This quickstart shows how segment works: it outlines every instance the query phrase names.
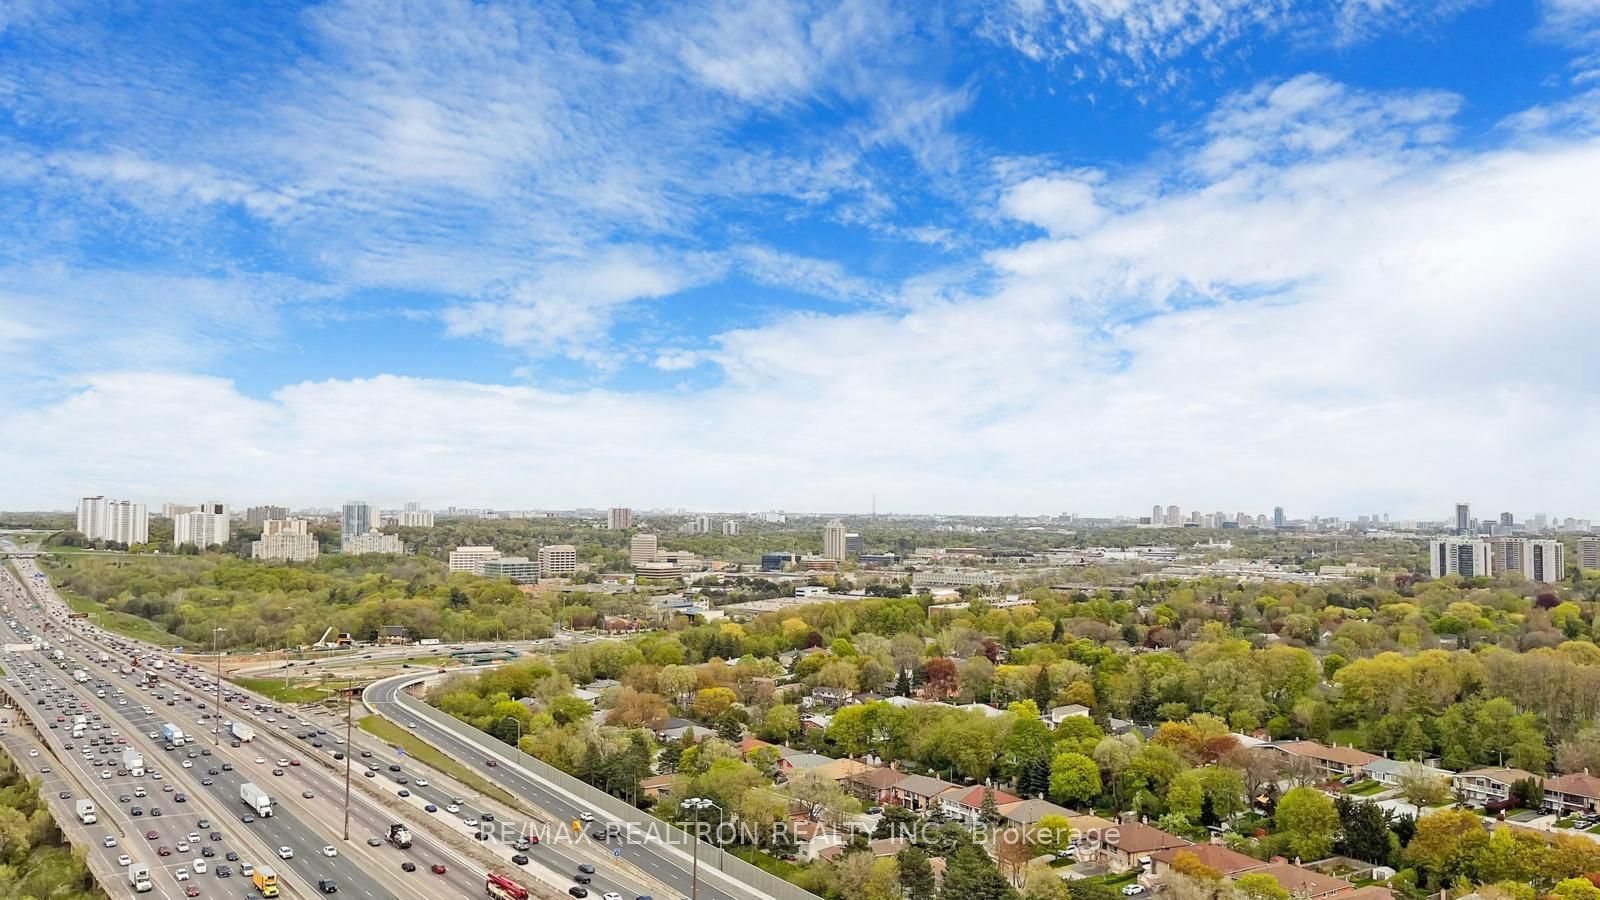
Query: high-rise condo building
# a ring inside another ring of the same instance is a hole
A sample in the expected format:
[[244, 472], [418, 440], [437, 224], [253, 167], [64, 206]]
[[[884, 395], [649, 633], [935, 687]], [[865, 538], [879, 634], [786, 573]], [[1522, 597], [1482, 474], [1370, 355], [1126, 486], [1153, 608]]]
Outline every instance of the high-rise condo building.
[[739, 533], [739, 522], [731, 520], [724, 520], [721, 524], [721, 533], [725, 536], [737, 536]]
[[148, 514], [145, 504], [128, 501], [108, 500], [102, 496], [80, 498], [77, 513], [77, 530], [92, 540], [102, 540], [128, 545], [148, 542]]
[[625, 530], [632, 527], [632, 512], [630, 508], [620, 507], [615, 507], [609, 509], [608, 518], [608, 529], [613, 530]]
[[1169, 505], [1166, 509], [1163, 521], [1166, 526], [1175, 527], [1182, 525], [1182, 516], [1180, 507], [1176, 505]]
[[368, 501], [348, 501], [343, 505], [341, 519], [341, 538], [356, 535], [363, 535], [377, 527], [379, 523], [379, 514], [377, 508]]
[[266, 519], [262, 524], [262, 537], [251, 543], [251, 556], [256, 559], [292, 561], [309, 561], [317, 558], [320, 551], [316, 537], [308, 533], [307, 522], [302, 519]]
[[1594, 537], [1584, 537], [1579, 540], [1579, 564], [1581, 568], [1588, 570], [1600, 570], [1600, 538]]
[[1273, 513], [1273, 527], [1280, 529], [1285, 527], [1287, 522], [1284, 510], [1282, 506], [1275, 506]]
[[823, 558], [841, 561], [847, 557], [845, 542], [847, 532], [841, 520], [833, 519], [823, 528], [822, 553]]
[[422, 509], [419, 501], [407, 501], [396, 519], [396, 523], [403, 527], [433, 527], [435, 523], [434, 512]]
[[1464, 577], [1487, 576], [1493, 574], [1493, 548], [1489, 542], [1477, 540], [1447, 539], [1430, 540], [1430, 572], [1432, 578], [1440, 578], [1449, 575], [1459, 575]]
[[400, 536], [371, 529], [362, 534], [342, 535], [341, 544], [341, 553], [348, 555], [387, 554], [401, 554], [406, 551]]
[[267, 505], [251, 506], [247, 510], [245, 520], [247, 525], [254, 526], [262, 526], [267, 520], [282, 520], [287, 518], [288, 512], [287, 507]]
[[230, 521], [224, 504], [216, 503], [200, 504], [194, 511], [178, 515], [173, 518], [174, 533], [173, 546], [191, 545], [203, 549], [210, 546], [227, 544], [230, 534]]
[[1455, 507], [1455, 529], [1458, 535], [1465, 535], [1471, 533], [1471, 525], [1470, 504], [1466, 503], [1457, 503]]

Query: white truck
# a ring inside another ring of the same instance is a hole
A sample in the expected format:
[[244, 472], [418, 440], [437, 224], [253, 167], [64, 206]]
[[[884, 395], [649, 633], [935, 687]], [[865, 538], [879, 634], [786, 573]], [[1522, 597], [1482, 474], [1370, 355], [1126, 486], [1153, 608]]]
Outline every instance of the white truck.
[[169, 743], [176, 745], [180, 745], [184, 743], [184, 735], [181, 729], [176, 725], [172, 723], [164, 723], [161, 727], [160, 732], [164, 740]]
[[86, 726], [88, 722], [87, 715], [82, 714], [74, 715], [73, 722], [74, 726]]
[[60, 649], [56, 649], [51, 652], [51, 658], [57, 661], [62, 661], [66, 658], [64, 652]]
[[248, 725], [242, 722], [234, 721], [229, 727], [229, 732], [232, 737], [242, 743], [246, 743], [252, 741], [255, 736], [254, 730]]
[[142, 755], [138, 750], [128, 748], [123, 750], [121, 759], [122, 767], [126, 769], [131, 776], [140, 777], [145, 774], [145, 764]]
[[135, 892], [150, 892], [153, 887], [148, 866], [136, 863], [128, 866], [127, 873], [129, 884]]
[[161, 658], [155, 658], [152, 663], [152, 668], [159, 670], [163, 669], [165, 664]]
[[240, 801], [251, 808], [258, 817], [268, 817], [272, 815], [272, 801], [267, 793], [254, 784], [247, 782], [240, 785]]
[[72, 676], [75, 682], [80, 683], [86, 683], [89, 679], [88, 673], [83, 669], [80, 668], [73, 671]]
[[104, 651], [100, 651], [97, 656], [98, 662], [103, 665], [110, 663], [111, 659], [108, 653]]
[[119, 667], [119, 671], [121, 675], [126, 676], [130, 675], [132, 672], [132, 667], [126, 664]]
[[75, 812], [80, 822], [86, 825], [95, 824], [97, 820], [95, 803], [92, 800], [84, 799], [76, 802], [75, 807]]

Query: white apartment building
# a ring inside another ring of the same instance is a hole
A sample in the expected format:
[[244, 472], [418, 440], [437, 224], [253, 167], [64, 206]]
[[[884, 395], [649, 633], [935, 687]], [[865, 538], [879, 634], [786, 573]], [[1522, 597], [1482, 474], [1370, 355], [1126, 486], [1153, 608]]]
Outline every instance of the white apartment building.
[[341, 536], [341, 553], [348, 555], [387, 554], [403, 554], [405, 550], [404, 544], [398, 535], [386, 534], [373, 529], [362, 534]]
[[148, 542], [148, 514], [145, 504], [128, 501], [108, 500], [103, 496], [80, 498], [77, 513], [77, 530], [91, 540], [102, 540], [130, 545]]
[[846, 528], [840, 519], [833, 519], [823, 528], [822, 557], [842, 562], [846, 557]]
[[174, 531], [173, 546], [189, 544], [202, 549], [214, 545], [226, 544], [230, 536], [230, 521], [224, 504], [203, 504], [194, 511], [178, 515], [173, 518]]
[[725, 536], [737, 536], [739, 533], [739, 523], [732, 519], [721, 522], [721, 533]]
[[168, 518], [173, 518], [191, 512], [197, 511], [200, 507], [190, 504], [164, 503], [161, 508], [161, 516]]
[[447, 564], [448, 570], [454, 572], [468, 572], [481, 576], [484, 572], [483, 565], [486, 561], [500, 558], [503, 554], [491, 546], [460, 546], [449, 552]]
[[630, 541], [629, 560], [630, 566], [637, 570], [643, 564], [654, 560], [659, 548], [659, 542], [656, 534], [634, 534]]
[[1559, 581], [1565, 576], [1564, 547], [1559, 541], [1521, 538], [1498, 538], [1491, 541], [1495, 574], [1514, 572], [1520, 573], [1526, 580], [1544, 583]]
[[1490, 542], [1470, 539], [1445, 538], [1430, 540], [1430, 573], [1432, 578], [1440, 578], [1449, 575], [1460, 575], [1464, 577], [1485, 576], [1493, 574], [1493, 549]]
[[624, 530], [632, 527], [632, 512], [630, 508], [617, 507], [609, 509], [608, 518], [608, 529], [613, 530]]
[[305, 520], [294, 519], [290, 520], [268, 520], [263, 523], [263, 533], [261, 538], [251, 543], [251, 554], [253, 559], [291, 561], [308, 561], [316, 559], [320, 552], [317, 539], [307, 532]]
[[403, 509], [396, 517], [396, 523], [403, 527], [435, 527], [434, 512], [421, 509], [420, 502], [410, 501], [405, 504]]
[[542, 546], [538, 552], [538, 564], [539, 572], [542, 577], [565, 577], [575, 573], [578, 565], [577, 549], [573, 544]]

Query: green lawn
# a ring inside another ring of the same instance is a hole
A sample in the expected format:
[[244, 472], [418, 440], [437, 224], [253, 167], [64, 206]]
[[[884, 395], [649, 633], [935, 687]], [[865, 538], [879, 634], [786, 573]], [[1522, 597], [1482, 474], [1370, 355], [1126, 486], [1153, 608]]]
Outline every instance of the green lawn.
[[478, 773], [397, 725], [377, 715], [370, 715], [362, 718], [356, 723], [357, 727], [393, 746], [397, 746], [426, 765], [446, 774], [481, 793], [494, 798], [514, 808], [519, 807], [518, 801], [507, 792]]
[[1110, 888], [1118, 888], [1135, 881], [1140, 873], [1137, 869], [1114, 875], [1092, 876], [1081, 881], [1100, 884]]
[[1345, 789], [1345, 793], [1352, 794], [1358, 796], [1368, 796], [1382, 792], [1385, 788], [1384, 784], [1369, 779], [1364, 781], [1356, 782]]
[[[750, 847], [732, 846], [725, 849], [729, 855], [734, 855], [772, 874], [789, 881], [794, 881], [799, 874], [805, 871], [805, 867], [788, 861], [782, 860]], [[703, 857], [716, 851], [702, 847], [700, 852]]]
[[1595, 825], [1586, 830], [1587, 833], [1594, 834], [1600, 834], [1600, 825]]
[[1328, 742], [1348, 746], [1360, 747], [1364, 741], [1364, 734], [1361, 728], [1333, 729], [1329, 735]]
[[1557, 820], [1553, 823], [1555, 828], [1568, 828], [1572, 827], [1574, 820], [1570, 817], [1565, 817]]
[[171, 647], [183, 644], [182, 639], [164, 630], [149, 620], [125, 613], [114, 611], [95, 601], [58, 588], [58, 594], [74, 611], [98, 616], [97, 623], [106, 629], [134, 639], [165, 647]]
[[236, 677], [229, 680], [248, 690], [255, 692], [281, 703], [317, 703], [335, 693], [330, 690], [299, 685], [292, 682], [286, 689], [283, 680], [275, 678], [256, 678]]

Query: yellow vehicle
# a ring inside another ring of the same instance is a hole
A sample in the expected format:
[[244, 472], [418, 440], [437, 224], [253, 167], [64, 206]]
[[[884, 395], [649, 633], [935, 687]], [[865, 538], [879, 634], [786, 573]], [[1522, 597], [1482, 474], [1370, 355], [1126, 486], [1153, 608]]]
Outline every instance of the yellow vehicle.
[[279, 893], [278, 879], [276, 873], [270, 868], [266, 866], [257, 866], [252, 877], [254, 885], [264, 897], [276, 897]]

